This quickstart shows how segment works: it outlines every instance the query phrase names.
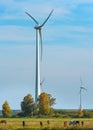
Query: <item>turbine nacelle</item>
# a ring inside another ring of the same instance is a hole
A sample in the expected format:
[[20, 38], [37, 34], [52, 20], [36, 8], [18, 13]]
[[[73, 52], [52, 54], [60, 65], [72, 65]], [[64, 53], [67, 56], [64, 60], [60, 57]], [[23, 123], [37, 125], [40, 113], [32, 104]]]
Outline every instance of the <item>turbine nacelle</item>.
[[33, 28], [37, 30], [41, 30], [42, 26], [41, 28], [41, 25], [37, 25]]

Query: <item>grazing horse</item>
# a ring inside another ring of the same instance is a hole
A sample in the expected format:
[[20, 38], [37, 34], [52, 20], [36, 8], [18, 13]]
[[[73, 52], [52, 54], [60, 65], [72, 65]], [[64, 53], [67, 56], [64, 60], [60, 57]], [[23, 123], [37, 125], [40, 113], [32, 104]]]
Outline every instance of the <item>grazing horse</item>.
[[42, 121], [40, 121], [40, 125], [42, 128], [43, 124]]
[[2, 124], [6, 124], [7, 123], [6, 120], [1, 120], [0, 123]]
[[84, 125], [84, 121], [81, 121], [81, 125], [83, 126]]
[[75, 121], [73, 120], [72, 119], [69, 123], [69, 125], [75, 125]]
[[67, 123], [69, 122], [65, 121], [64, 122], [64, 127], [67, 127]]
[[26, 123], [25, 125], [25, 121], [22, 122], [23, 127], [25, 127]]
[[79, 121], [71, 120], [69, 123], [69, 125], [80, 125], [80, 122]]
[[48, 119], [47, 122], [48, 126], [50, 123], [50, 121]]
[[75, 121], [75, 122], [76, 125], [80, 125], [80, 122], [79, 121]]

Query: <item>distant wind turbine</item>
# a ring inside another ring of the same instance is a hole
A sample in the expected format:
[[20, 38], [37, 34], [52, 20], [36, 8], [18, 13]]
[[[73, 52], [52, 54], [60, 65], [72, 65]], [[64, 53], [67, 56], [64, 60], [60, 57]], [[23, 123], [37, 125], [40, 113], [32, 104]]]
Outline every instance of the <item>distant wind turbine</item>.
[[80, 79], [81, 84], [80, 87], [80, 110], [82, 110], [82, 91], [84, 90], [88, 90], [84, 87], [82, 86], [84, 86], [81, 78]]
[[36, 30], [36, 76], [35, 87], [36, 85], [35, 92], [35, 102], [37, 105], [38, 97], [40, 94], [40, 49], [41, 51], [41, 61], [42, 59], [42, 35], [41, 30], [42, 28], [50, 17], [53, 12], [53, 9], [45, 20], [40, 26], [38, 22], [38, 21], [27, 12], [25, 12], [36, 24], [36, 26], [34, 27]]

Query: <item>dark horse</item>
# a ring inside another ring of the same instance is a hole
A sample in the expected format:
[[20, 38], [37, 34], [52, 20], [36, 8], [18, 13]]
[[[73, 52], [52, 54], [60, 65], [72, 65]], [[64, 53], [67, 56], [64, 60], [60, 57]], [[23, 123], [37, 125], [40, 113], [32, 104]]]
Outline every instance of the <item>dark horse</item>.
[[2, 120], [1, 119], [0, 124], [6, 124], [7, 123], [6, 120]]

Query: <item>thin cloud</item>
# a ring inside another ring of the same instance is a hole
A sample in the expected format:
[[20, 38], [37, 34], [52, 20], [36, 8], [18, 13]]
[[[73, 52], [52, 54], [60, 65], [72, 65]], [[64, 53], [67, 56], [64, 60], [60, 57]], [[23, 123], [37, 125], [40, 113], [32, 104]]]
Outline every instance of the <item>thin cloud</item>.
[[18, 42], [22, 41], [26, 41], [25, 42], [29, 41], [33, 41], [34, 39], [34, 31], [31, 31], [31, 29], [27, 27], [12, 26], [4, 26], [0, 27], [0, 34], [3, 34], [1, 35], [0, 36], [0, 40], [3, 40], [8, 41], [6, 40], [11, 41], [20, 41]]

